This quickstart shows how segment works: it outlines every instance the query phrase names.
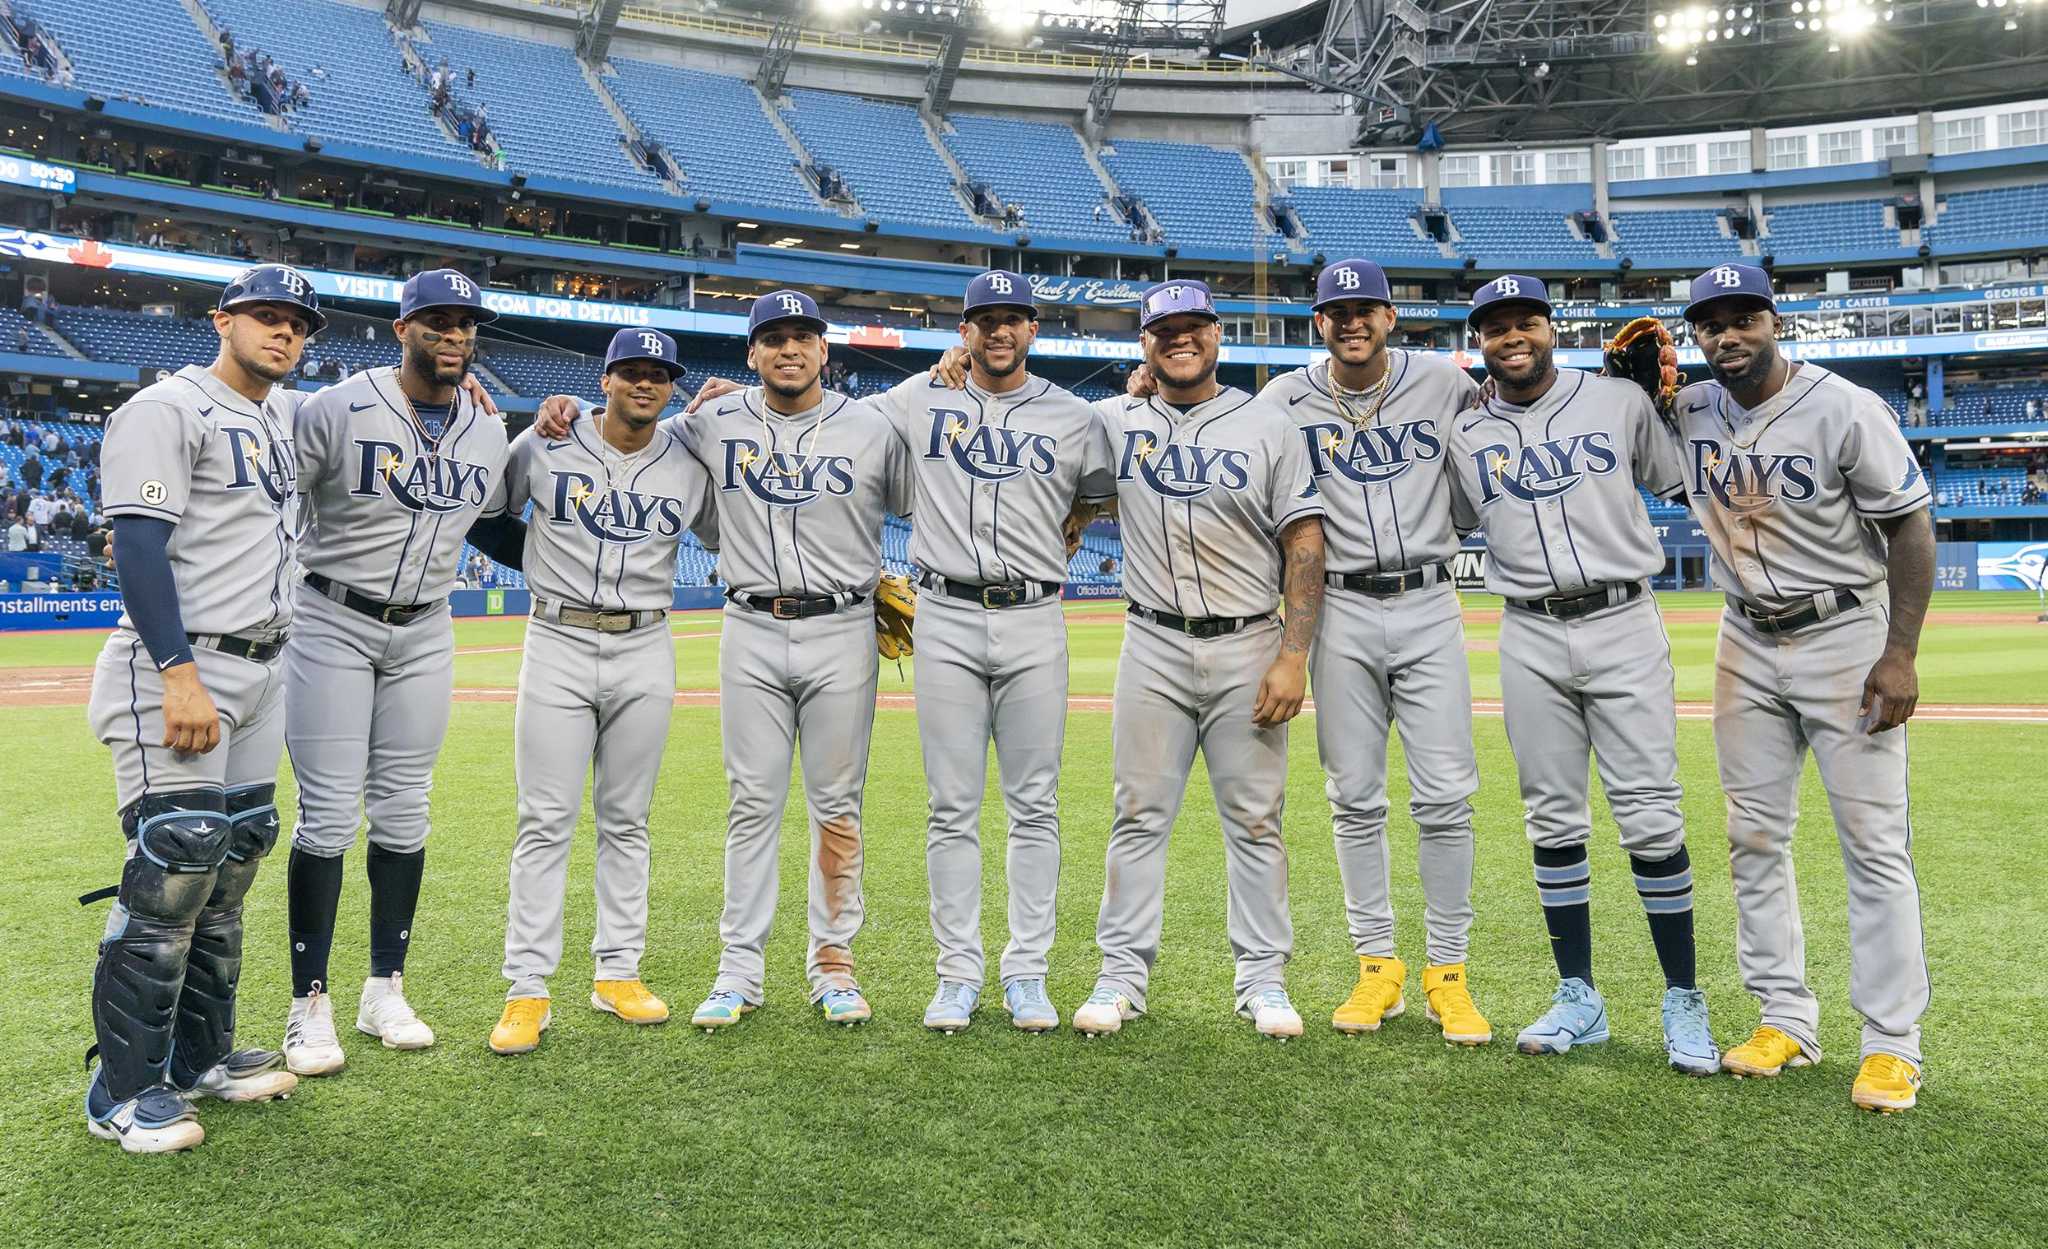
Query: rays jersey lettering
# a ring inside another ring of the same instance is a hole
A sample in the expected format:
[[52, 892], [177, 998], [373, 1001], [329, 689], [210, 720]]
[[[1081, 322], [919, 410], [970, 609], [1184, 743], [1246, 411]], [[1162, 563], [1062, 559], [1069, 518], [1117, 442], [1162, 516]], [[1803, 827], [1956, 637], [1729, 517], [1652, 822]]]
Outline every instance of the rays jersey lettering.
[[472, 464], [431, 453], [408, 455], [407, 448], [397, 443], [375, 439], [353, 439], [359, 460], [356, 483], [350, 492], [354, 497], [375, 498], [386, 492], [409, 512], [447, 514], [468, 507], [483, 507], [490, 494], [490, 470], [483, 465]]
[[1614, 452], [1614, 437], [1603, 429], [1591, 433], [1533, 443], [1514, 451], [1504, 442], [1472, 452], [1472, 462], [1479, 470], [1480, 504], [1491, 504], [1503, 495], [1530, 504], [1567, 494], [1589, 475], [1604, 478], [1620, 463]]
[[1689, 493], [1696, 497], [1710, 497], [1723, 509], [1738, 512], [1757, 512], [1780, 500], [1791, 504], [1811, 501], [1816, 495], [1816, 460], [1812, 455], [1800, 454], [1787, 455], [1737, 451], [1726, 453], [1715, 439], [1690, 439], [1692, 481]]
[[1333, 422], [1314, 423], [1300, 427], [1307, 442], [1312, 474], [1319, 480], [1335, 473], [1351, 481], [1366, 485], [1383, 484], [1404, 475], [1414, 463], [1430, 463], [1442, 458], [1443, 450], [1434, 419], [1423, 419], [1399, 425], [1350, 427]]
[[600, 491], [591, 475], [573, 471], [551, 470], [554, 486], [547, 520], [554, 525], [579, 526], [598, 541], [633, 546], [653, 538], [678, 539], [686, 525], [681, 502], [675, 498], [614, 488]]
[[1249, 485], [1249, 453], [1239, 449], [1167, 443], [1162, 445], [1154, 434], [1141, 430], [1126, 430], [1117, 476], [1119, 481], [1137, 481], [1164, 498], [1189, 501], [1206, 495], [1213, 486], [1240, 493]]
[[850, 456], [787, 452], [764, 455], [760, 443], [748, 438], [729, 438], [721, 440], [725, 450], [722, 492], [745, 491], [773, 507], [798, 508], [823, 496], [848, 496], [854, 492], [853, 464]]
[[280, 439], [266, 443], [258, 430], [229, 426], [224, 429], [230, 441], [235, 475], [225, 489], [236, 491], [260, 488], [273, 505], [283, 506], [295, 495], [298, 472], [296, 456], [289, 441]]
[[1055, 472], [1057, 440], [1048, 434], [1007, 429], [999, 426], [971, 424], [965, 412], [949, 409], [932, 409], [929, 446], [923, 457], [928, 460], [949, 460], [970, 477], [980, 481], [999, 482], [1010, 480], [1027, 471], [1047, 478]]

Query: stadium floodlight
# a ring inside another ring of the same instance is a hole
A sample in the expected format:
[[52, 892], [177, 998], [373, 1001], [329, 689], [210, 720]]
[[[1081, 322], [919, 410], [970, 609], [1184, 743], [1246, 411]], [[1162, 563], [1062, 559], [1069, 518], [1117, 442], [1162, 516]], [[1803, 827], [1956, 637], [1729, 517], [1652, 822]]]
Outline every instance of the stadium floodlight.
[[819, 12], [829, 15], [837, 15], [845, 13], [854, 7], [855, 0], [816, 0], [816, 7]]
[[1019, 33], [1039, 22], [1041, 14], [1035, 6], [1028, 5], [1019, 0], [999, 0], [987, 7], [991, 23], [999, 29], [1014, 33]]

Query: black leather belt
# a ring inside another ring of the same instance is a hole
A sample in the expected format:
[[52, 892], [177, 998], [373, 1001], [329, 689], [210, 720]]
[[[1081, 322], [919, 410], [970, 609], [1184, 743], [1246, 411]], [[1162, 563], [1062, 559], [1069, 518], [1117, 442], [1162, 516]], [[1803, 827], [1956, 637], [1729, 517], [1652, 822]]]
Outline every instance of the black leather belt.
[[186, 634], [188, 643], [194, 647], [260, 663], [268, 663], [282, 653], [287, 635], [280, 634], [273, 637], [261, 638], [242, 635], [206, 635]]
[[1232, 634], [1250, 626], [1275, 619], [1271, 612], [1248, 617], [1225, 617], [1191, 618], [1154, 610], [1132, 602], [1126, 607], [1129, 614], [1166, 629], [1199, 639], [1211, 639]]
[[864, 601], [866, 596], [860, 593], [845, 597], [832, 595], [787, 595], [775, 596], [757, 595], [727, 590], [726, 598], [753, 610], [766, 613], [779, 620], [796, 620], [831, 614]]
[[389, 604], [358, 593], [318, 573], [308, 572], [304, 578], [306, 584], [324, 597], [359, 613], [390, 625], [407, 625], [440, 607], [445, 599], [411, 605]]
[[1822, 593], [1833, 602], [1834, 611], [1825, 611], [1819, 602], [1809, 600], [1798, 607], [1775, 613], [1766, 612], [1745, 601], [1730, 598], [1730, 602], [1760, 633], [1777, 634], [1795, 631], [1836, 615], [1843, 614], [1862, 605], [1859, 595], [1845, 589]]
[[1416, 569], [1393, 573], [1326, 573], [1326, 584], [1331, 587], [1374, 596], [1393, 596], [1434, 585], [1450, 582], [1453, 578], [1448, 563], [1439, 563]]
[[610, 611], [587, 608], [534, 596], [534, 615], [541, 619], [564, 626], [609, 633], [630, 632], [663, 619], [668, 615], [667, 610]]
[[1507, 603], [1522, 610], [1559, 619], [1572, 619], [1635, 600], [1644, 594], [1644, 585], [1640, 582], [1611, 583], [1577, 594], [1548, 596], [1536, 599], [1506, 599]]
[[977, 603], [988, 609], [1002, 609], [1039, 601], [1057, 595], [1061, 589], [1061, 583], [1034, 581], [986, 585], [952, 580], [930, 572], [922, 572], [917, 580], [920, 587], [949, 597]]

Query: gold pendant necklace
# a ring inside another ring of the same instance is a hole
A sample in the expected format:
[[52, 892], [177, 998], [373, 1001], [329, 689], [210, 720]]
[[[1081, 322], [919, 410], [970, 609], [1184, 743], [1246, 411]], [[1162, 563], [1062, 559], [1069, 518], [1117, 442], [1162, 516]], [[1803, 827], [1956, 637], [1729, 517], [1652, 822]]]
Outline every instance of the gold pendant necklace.
[[[1342, 416], [1355, 427], [1370, 423], [1376, 424], [1384, 404], [1392, 372], [1392, 358], [1387, 358], [1379, 379], [1365, 391], [1347, 392], [1336, 380], [1333, 368], [1328, 373], [1332, 395]], [[1346, 398], [1347, 393], [1356, 393], [1362, 397], [1370, 395], [1372, 401], [1370, 413], [1362, 417], [1354, 412]]]

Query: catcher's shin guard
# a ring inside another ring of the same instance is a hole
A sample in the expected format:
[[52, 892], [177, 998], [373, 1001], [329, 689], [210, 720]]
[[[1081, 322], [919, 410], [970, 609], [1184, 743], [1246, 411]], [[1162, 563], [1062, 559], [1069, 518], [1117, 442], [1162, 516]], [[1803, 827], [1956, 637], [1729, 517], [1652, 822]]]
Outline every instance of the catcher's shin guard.
[[279, 835], [279, 818], [274, 802], [274, 783], [237, 787], [225, 795], [230, 828], [226, 856], [216, 874], [214, 888], [198, 918], [193, 933], [183, 986], [178, 998], [169, 1079], [174, 1088], [188, 1091], [233, 1051], [236, 995], [243, 943], [243, 901], [258, 872], [261, 860], [271, 851]]
[[106, 1092], [114, 1103], [124, 1102], [165, 1079], [173, 1045], [173, 1026], [196, 921], [215, 888], [217, 869], [227, 851], [231, 828], [219, 790], [192, 790], [142, 797], [123, 812], [124, 829], [132, 843], [91, 984], [93, 1019]]

